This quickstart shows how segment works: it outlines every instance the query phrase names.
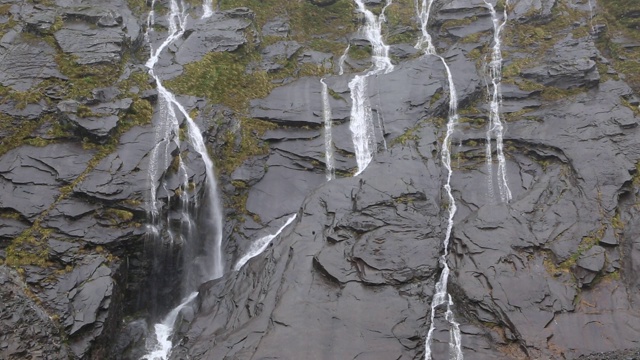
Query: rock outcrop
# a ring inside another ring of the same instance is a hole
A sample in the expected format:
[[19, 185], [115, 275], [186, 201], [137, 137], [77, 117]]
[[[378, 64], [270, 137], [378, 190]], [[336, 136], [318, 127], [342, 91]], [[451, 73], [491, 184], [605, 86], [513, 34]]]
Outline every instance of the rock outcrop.
[[[363, 20], [349, 0], [276, 1], [268, 6], [258, 1], [224, 3], [208, 18], [193, 1], [179, 4], [187, 19], [175, 40], [159, 53], [154, 72], [197, 124], [216, 166], [225, 214], [222, 244], [225, 275], [200, 285], [198, 299], [184, 308], [174, 329], [172, 359], [413, 359], [424, 358], [432, 300], [443, 266], [440, 262], [450, 206], [444, 186], [448, 175], [441, 158], [450, 103], [450, 86], [442, 60], [414, 48], [421, 33], [413, 1], [397, 0], [387, 7], [383, 30], [395, 68], [391, 72], [368, 77], [366, 94], [372, 115], [375, 153], [372, 163], [358, 175], [350, 123], [354, 100], [348, 83], [371, 66], [371, 44], [357, 29]], [[640, 8], [620, 9], [620, 1], [522, 0], [495, 6], [509, 16], [502, 34], [502, 95], [500, 115], [504, 124], [505, 175], [513, 198], [508, 202], [500, 200], [497, 174], [489, 172], [486, 161], [491, 75], [488, 68], [494, 39], [492, 18], [485, 1], [434, 1], [428, 28], [437, 50], [449, 67], [457, 94], [459, 119], [451, 136], [452, 192], [457, 206], [446, 265], [451, 269], [448, 288], [466, 359], [622, 359], [635, 355], [640, 347], [640, 302], [639, 121], [638, 37], [629, 31]], [[32, 2], [0, 0], [0, 359], [139, 359], [153, 339], [153, 325], [185, 296], [182, 273], [200, 265], [200, 254], [187, 254], [180, 231], [206, 216], [207, 174], [200, 155], [186, 139], [189, 129], [180, 110], [170, 131], [162, 132], [169, 109], [158, 101], [164, 91], [147, 75], [146, 58], [167, 38], [169, 1], [153, 2], [156, 12], [148, 18], [150, 3], [81, 1]], [[431, 348], [434, 359], [449, 359], [450, 332], [439, 312]], [[237, 265], [258, 240], [275, 233], [295, 213], [298, 217], [271, 240], [263, 253]], [[327, 143], [336, 176], [327, 182]], [[372, 0], [364, 4], [378, 15], [386, 3]], [[188, 228], [197, 238], [207, 238], [206, 230]]]

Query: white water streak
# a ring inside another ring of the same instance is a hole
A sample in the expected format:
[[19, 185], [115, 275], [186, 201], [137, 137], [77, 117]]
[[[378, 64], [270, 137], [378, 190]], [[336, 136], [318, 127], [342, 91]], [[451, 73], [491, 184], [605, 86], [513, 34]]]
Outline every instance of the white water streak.
[[420, 7], [416, 2], [416, 8], [421, 24], [422, 35], [415, 47], [424, 50], [425, 54], [438, 57], [445, 68], [448, 80], [450, 97], [449, 102], [449, 110], [446, 134], [441, 149], [441, 160], [447, 171], [447, 177], [444, 187], [448, 199], [448, 213], [447, 226], [443, 243], [443, 253], [438, 260], [443, 268], [437, 283], [431, 304], [430, 325], [425, 342], [425, 360], [431, 360], [431, 345], [435, 328], [435, 316], [437, 307], [446, 303], [445, 319], [449, 322], [451, 327], [450, 331], [449, 354], [452, 359], [459, 360], [464, 359], [461, 347], [461, 334], [459, 325], [455, 320], [452, 308], [454, 304], [450, 295], [447, 290], [448, 280], [450, 269], [447, 263], [447, 259], [449, 252], [449, 244], [453, 227], [453, 222], [457, 207], [452, 193], [451, 184], [452, 171], [451, 162], [451, 137], [458, 121], [457, 106], [457, 96], [450, 68], [442, 56], [438, 55], [427, 30], [430, 13], [433, 0], [423, 0]]
[[346, 60], [346, 58], [350, 49], [350, 44], [348, 44], [343, 53], [339, 59], [339, 71], [338, 75], [343, 75], [344, 73], [344, 64]]
[[143, 356], [140, 360], [165, 360], [169, 357], [172, 347], [171, 335], [173, 334], [173, 329], [178, 316], [181, 310], [197, 297], [198, 292], [192, 292], [187, 298], [182, 301], [180, 305], [173, 309], [165, 318], [162, 322], [155, 325], [156, 342], [153, 347], [150, 353]]
[[[179, 122], [176, 110], [186, 119], [189, 141], [204, 163], [206, 176], [206, 194], [207, 204], [211, 210], [211, 225], [214, 229], [214, 249], [208, 249], [212, 264], [207, 264], [206, 277], [202, 282], [221, 277], [223, 273], [223, 266], [221, 250], [222, 234], [222, 210], [218, 196], [218, 191], [213, 169], [213, 164], [207, 150], [200, 130], [183, 106], [177, 100], [174, 94], [164, 87], [159, 77], [155, 74], [154, 69], [161, 52], [174, 41], [183, 35], [188, 15], [184, 9], [184, 5], [178, 4], [177, 0], [170, 0], [170, 12], [168, 16], [169, 30], [167, 38], [157, 49], [151, 49], [151, 55], [146, 64], [150, 74], [155, 80], [158, 93], [158, 106], [160, 118], [164, 120], [156, 128], [156, 140], [157, 144], [152, 151], [149, 168], [150, 190], [150, 210], [152, 218], [152, 225], [159, 212], [157, 207], [156, 190], [153, 184], [159, 177], [159, 172], [167, 168], [170, 156], [169, 151], [169, 144], [174, 141], [179, 149]], [[158, 343], [144, 359], [166, 359], [171, 348], [171, 342], [169, 338], [173, 330], [173, 324], [180, 310], [198, 294], [193, 292], [187, 300], [167, 315], [166, 320], [155, 326]], [[185, 190], [188, 185], [188, 180], [186, 168], [179, 157], [179, 173]], [[187, 235], [191, 232], [193, 225], [191, 220], [187, 218]], [[186, 195], [182, 200], [184, 209], [188, 208], [188, 199]], [[152, 24], [154, 19], [152, 9], [148, 17], [148, 22]], [[159, 232], [153, 224], [152, 231]]]
[[371, 161], [376, 148], [376, 138], [369, 96], [367, 89], [367, 77], [390, 73], [394, 68], [389, 57], [389, 48], [382, 39], [382, 25], [385, 20], [385, 11], [392, 1], [388, 0], [378, 17], [366, 8], [362, 0], [355, 0], [358, 11], [364, 15], [365, 24], [361, 30], [372, 46], [372, 68], [363, 75], [356, 75], [349, 83], [351, 94], [352, 104], [350, 125], [358, 169], [356, 176], [360, 174], [368, 165]]
[[203, 4], [203, 13], [202, 18], [208, 18], [212, 16], [213, 14], [213, 5], [212, 0], [205, 0]]
[[[497, 174], [498, 184], [501, 200], [508, 203], [512, 197], [508, 184], [506, 170], [506, 160], [504, 154], [503, 137], [504, 127], [500, 117], [500, 111], [502, 100], [501, 86], [502, 66], [501, 39], [501, 33], [507, 22], [507, 9], [510, 3], [506, 1], [502, 22], [498, 17], [493, 5], [487, 1], [483, 0], [491, 14], [494, 30], [494, 34], [491, 61], [489, 65], [492, 87], [492, 91], [490, 109], [489, 124], [486, 135], [486, 159], [490, 180], [493, 176], [492, 167], [492, 138], [495, 137], [498, 162], [498, 169]], [[493, 191], [493, 185], [491, 179], [489, 182], [490, 191]]]
[[271, 242], [275, 238], [292, 222], [294, 221], [298, 214], [294, 214], [289, 217], [283, 226], [279, 228], [277, 232], [273, 234], [265, 236], [255, 241], [249, 248], [246, 254], [238, 260], [234, 268], [235, 271], [239, 271], [249, 260], [263, 252]]
[[590, 14], [589, 23], [590, 21], [591, 34], [596, 34], [596, 28], [593, 22], [594, 17], [594, 13], [593, 9], [594, 9], [593, 5], [592, 0], [588, 0], [589, 10], [590, 10]]
[[332, 114], [329, 99], [329, 93], [327, 84], [321, 78], [322, 88], [322, 93], [323, 115], [324, 125], [325, 147], [326, 179], [329, 181], [335, 178], [335, 169], [333, 152], [332, 133]]
[[165, 40], [152, 54], [146, 65], [149, 69], [149, 73], [156, 80], [156, 86], [159, 96], [159, 105], [167, 109], [167, 118], [172, 124], [173, 138], [177, 137], [179, 125], [175, 111], [176, 108], [186, 120], [190, 142], [201, 158], [205, 166], [208, 205], [211, 206], [213, 226], [215, 230], [214, 236], [213, 267], [207, 280], [218, 278], [223, 275], [223, 267], [221, 254], [222, 228], [222, 211], [218, 195], [217, 185], [213, 169], [213, 163], [208, 154], [201, 132], [185, 108], [180, 104], [172, 93], [165, 88], [159, 78], [154, 72], [154, 67], [158, 60], [161, 52], [172, 42], [181, 37], [184, 32], [187, 16], [185, 11], [180, 9], [176, 0], [171, 0], [169, 19], [169, 35]]

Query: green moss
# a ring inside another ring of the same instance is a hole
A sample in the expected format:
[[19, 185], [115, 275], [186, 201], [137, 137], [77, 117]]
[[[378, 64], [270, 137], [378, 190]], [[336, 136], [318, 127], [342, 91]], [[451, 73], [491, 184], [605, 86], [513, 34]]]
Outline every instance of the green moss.
[[148, 12], [147, 1], [145, 0], [127, 0], [128, 7], [136, 14], [139, 15]]
[[611, 19], [615, 19], [619, 26], [627, 28], [636, 31], [640, 26], [640, 19], [639, 17], [632, 15], [640, 13], [640, 3], [635, 0], [609, 0], [602, 2], [601, 6], [606, 12], [607, 18]]
[[182, 75], [172, 80], [165, 82], [165, 86], [175, 92], [179, 93], [205, 97], [214, 103], [221, 103], [240, 113], [245, 113], [250, 99], [261, 98], [266, 96], [274, 86], [265, 72], [259, 71], [252, 74], [247, 74], [246, 67], [251, 60], [255, 59], [254, 55], [245, 51], [232, 53], [227, 52], [221, 53], [208, 53], [198, 62], [187, 64]]
[[548, 86], [543, 89], [541, 93], [541, 97], [545, 100], [550, 101], [556, 101], [560, 99], [569, 97], [574, 96], [585, 91], [585, 88], [567, 89], [562, 89], [551, 86]]
[[441, 28], [443, 29], [447, 29], [457, 27], [463, 27], [469, 25], [478, 19], [474, 16], [468, 18], [447, 20], [442, 23]]
[[111, 219], [112, 224], [117, 225], [123, 222], [129, 222], [134, 219], [134, 214], [127, 210], [112, 208], [104, 210], [103, 215]]
[[431, 97], [430, 102], [430, 106], [432, 105], [436, 102], [442, 98], [443, 94], [443, 90], [441, 89], [440, 89]]
[[124, 117], [125, 122], [128, 126], [139, 125], [150, 123], [151, 119], [153, 115], [153, 107], [148, 100], [134, 97], [131, 107]]
[[29, 145], [39, 147], [43, 147], [53, 142], [51, 140], [47, 140], [40, 137], [33, 137], [35, 138], [30, 138], [25, 140], [24, 143]]
[[390, 28], [392, 29], [400, 27], [408, 27], [417, 30], [417, 26], [418, 24], [415, 20], [415, 4], [413, 0], [394, 0], [392, 4], [387, 7], [386, 13], [387, 22]]
[[98, 87], [106, 87], [114, 85], [122, 72], [123, 65], [127, 59], [115, 64], [104, 64], [82, 65], [78, 64], [74, 56], [59, 52], [55, 57], [56, 62], [58, 65], [60, 72], [70, 79], [66, 84], [65, 98], [70, 99], [76, 99], [90, 96], [92, 90]]
[[5, 154], [6, 152], [23, 144], [25, 139], [34, 131], [40, 126], [47, 121], [52, 118], [49, 116], [45, 116], [37, 121], [23, 121], [19, 127], [14, 127], [14, 131], [9, 137], [0, 138], [0, 156]]
[[333, 98], [337, 100], [345, 100], [340, 94], [336, 92], [332, 89], [328, 88], [328, 94]]
[[351, 46], [348, 53], [349, 57], [355, 60], [362, 60], [371, 58], [372, 54], [372, 50], [370, 46]]
[[352, 32], [355, 28], [352, 19], [354, 4], [349, 0], [339, 0], [330, 6], [316, 6], [307, 1], [275, 0], [268, 1], [258, 0], [220, 0], [219, 5], [222, 10], [230, 9], [238, 7], [247, 7], [255, 11], [256, 28], [261, 28], [268, 21], [274, 18], [283, 16], [288, 17], [291, 27], [291, 39], [298, 41], [305, 41], [315, 36], [328, 35], [331, 40], [341, 38]]
[[275, 124], [265, 121], [249, 118], [242, 118], [239, 133], [239, 139], [236, 138], [236, 134], [230, 131], [223, 135], [222, 143], [223, 141], [222, 155], [214, 157], [216, 160], [216, 167], [221, 173], [229, 175], [246, 160], [253, 156], [262, 155], [268, 153], [269, 146], [258, 138], [264, 134], [266, 130], [277, 128]]
[[14, 268], [20, 268], [28, 265], [44, 267], [50, 266], [48, 251], [47, 240], [52, 233], [52, 229], [46, 229], [42, 227], [39, 220], [36, 220], [31, 228], [27, 229], [17, 237], [13, 239], [11, 243], [6, 249], [6, 257], [5, 264]]

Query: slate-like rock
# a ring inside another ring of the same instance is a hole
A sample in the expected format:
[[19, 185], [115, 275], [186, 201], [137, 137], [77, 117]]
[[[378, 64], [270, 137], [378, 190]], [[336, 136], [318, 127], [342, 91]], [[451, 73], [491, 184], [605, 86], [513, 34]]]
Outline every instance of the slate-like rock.
[[539, 82], [546, 86], [553, 86], [564, 89], [569, 89], [583, 87], [591, 87], [598, 83], [600, 78], [596, 65], [597, 51], [592, 41], [581, 39], [574, 39], [570, 36], [554, 45], [550, 52], [544, 65], [522, 71], [522, 76]]
[[123, 45], [125, 38], [125, 34], [118, 28], [107, 27], [94, 29], [86, 23], [78, 22], [65, 25], [62, 29], [54, 33], [55, 38], [62, 51], [76, 57], [76, 62], [82, 65], [86, 65], [106, 63], [116, 63], [120, 61], [123, 53]]
[[26, 91], [38, 84], [45, 79], [52, 78], [67, 79], [59, 71], [54, 60], [55, 50], [49, 44], [42, 40], [27, 41], [22, 39], [20, 35], [16, 35], [13, 41], [5, 42], [6, 35], [0, 43], [0, 84], [11, 88], [17, 91]]
[[68, 359], [71, 354], [70, 350], [58, 328], [58, 324], [51, 317], [48, 313], [25, 292], [25, 285], [16, 272], [3, 265], [0, 268], [0, 299], [3, 303], [0, 307], [0, 355], [3, 359], [12, 360], [24, 359], [34, 356], [55, 360]]
[[9, 152], [0, 158], [0, 186], [3, 190], [0, 194], [0, 203], [3, 208], [9, 208], [19, 212], [27, 218], [32, 219], [53, 204], [59, 193], [59, 187], [68, 184], [77, 178], [85, 169], [94, 152], [90, 150], [83, 150], [80, 145], [71, 143], [59, 143], [43, 147], [23, 146]]
[[189, 23], [190, 26], [186, 29], [185, 38], [179, 45], [175, 55], [175, 60], [178, 64], [183, 65], [200, 60], [207, 53], [211, 52], [234, 51], [247, 42], [243, 32], [251, 23], [249, 19], [253, 16], [253, 13], [247, 9], [245, 11], [238, 9], [234, 10], [216, 12], [209, 18], [198, 20], [193, 23]]

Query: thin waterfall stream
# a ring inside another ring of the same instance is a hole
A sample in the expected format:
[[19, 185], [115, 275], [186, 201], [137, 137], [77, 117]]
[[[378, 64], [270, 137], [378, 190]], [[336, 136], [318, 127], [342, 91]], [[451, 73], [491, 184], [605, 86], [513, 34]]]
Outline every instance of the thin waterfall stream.
[[255, 241], [250, 247], [245, 255], [239, 259], [234, 267], [234, 271], [238, 271], [251, 259], [257, 256], [263, 252], [268, 246], [272, 241], [275, 238], [290, 224], [297, 218], [297, 214], [292, 214], [286, 221], [275, 233], [263, 237]]
[[[148, 341], [147, 349], [149, 353], [142, 359], [154, 360], [168, 358], [171, 348], [171, 337], [174, 324], [180, 311], [197, 296], [196, 288], [203, 282], [221, 277], [224, 271], [221, 247], [223, 232], [223, 215], [213, 165], [200, 130], [183, 105], [179, 103], [174, 94], [164, 87], [160, 78], [155, 72], [155, 67], [163, 50], [183, 35], [188, 16], [184, 4], [175, 0], [170, 0], [169, 27], [167, 36], [155, 51], [152, 46], [151, 55], [146, 65], [155, 82], [158, 93], [158, 117], [155, 136], [156, 144], [150, 156], [149, 175], [150, 191], [148, 203], [150, 224], [149, 236], [159, 247], [163, 246], [162, 228], [166, 229], [172, 246], [174, 241], [180, 240], [185, 256], [181, 283], [183, 287], [180, 292], [184, 297], [180, 305], [173, 309], [155, 328], [156, 342]], [[195, 194], [191, 200], [188, 193], [192, 188], [181, 152], [172, 157], [172, 147], [180, 149], [180, 116], [185, 119], [188, 145], [197, 153], [204, 166], [205, 174], [204, 202], [198, 205]], [[160, 220], [161, 212], [155, 182], [160, 178], [160, 185], [168, 194], [165, 169], [177, 161], [177, 172], [180, 179], [180, 194], [176, 193], [181, 213], [180, 226], [176, 235], [168, 226], [171, 219]], [[148, 17], [149, 26], [145, 37], [149, 40], [149, 31], [153, 31], [155, 16], [152, 9]], [[196, 212], [205, 211], [198, 217]], [[205, 13], [209, 7], [205, 5]]]
[[329, 94], [328, 87], [323, 78], [320, 80], [322, 85], [322, 91], [321, 91], [323, 110], [324, 133], [325, 139], [325, 152], [326, 174], [327, 182], [335, 178], [335, 169], [333, 152], [332, 131], [332, 114], [329, 99]]
[[489, 123], [486, 135], [486, 159], [488, 171], [488, 175], [489, 195], [493, 194], [493, 169], [492, 146], [492, 140], [495, 136], [498, 164], [497, 177], [500, 196], [502, 202], [509, 202], [512, 197], [508, 184], [506, 170], [506, 160], [504, 154], [503, 137], [504, 127], [500, 117], [500, 111], [502, 100], [501, 84], [502, 70], [501, 33], [507, 22], [507, 7], [510, 5], [508, 0], [506, 2], [502, 20], [499, 19], [497, 14], [493, 5], [487, 1], [483, 0], [491, 14], [494, 31], [493, 43], [491, 59], [489, 66], [492, 86], [491, 95]]
[[458, 120], [457, 105], [457, 95], [449, 66], [443, 57], [437, 54], [430, 35], [427, 30], [429, 18], [433, 0], [423, 0], [420, 7], [416, 2], [416, 8], [421, 24], [422, 36], [416, 45], [417, 49], [423, 49], [426, 56], [435, 56], [439, 58], [446, 70], [449, 87], [449, 109], [446, 134], [441, 149], [441, 159], [447, 171], [446, 181], [444, 187], [449, 202], [447, 226], [443, 243], [443, 252], [439, 260], [443, 269], [435, 287], [435, 292], [431, 300], [430, 326], [425, 341], [425, 360], [429, 360], [433, 357], [431, 347], [435, 325], [435, 316], [437, 308], [442, 305], [446, 305], [445, 319], [450, 323], [449, 357], [456, 360], [463, 360], [463, 355], [461, 345], [461, 334], [459, 324], [455, 320], [452, 308], [454, 304], [451, 296], [447, 290], [448, 279], [450, 271], [447, 261], [449, 250], [449, 244], [453, 226], [453, 220], [457, 210], [455, 198], [453, 196], [451, 186], [452, 169], [451, 164], [451, 138]]
[[385, 20], [385, 11], [392, 1], [388, 0], [377, 18], [367, 7], [362, 0], [355, 0], [358, 11], [364, 15], [365, 24], [361, 30], [372, 47], [372, 68], [364, 74], [356, 75], [348, 84], [350, 90], [352, 102], [350, 125], [358, 169], [355, 176], [359, 175], [370, 163], [376, 150], [376, 143], [375, 126], [368, 91], [368, 77], [392, 72], [394, 67], [389, 56], [389, 48], [382, 39], [382, 25]]

